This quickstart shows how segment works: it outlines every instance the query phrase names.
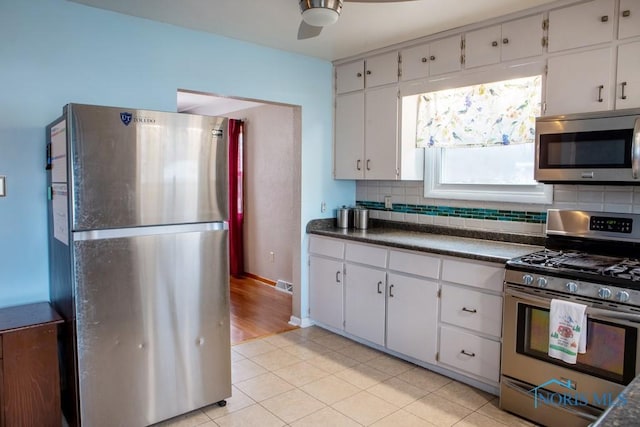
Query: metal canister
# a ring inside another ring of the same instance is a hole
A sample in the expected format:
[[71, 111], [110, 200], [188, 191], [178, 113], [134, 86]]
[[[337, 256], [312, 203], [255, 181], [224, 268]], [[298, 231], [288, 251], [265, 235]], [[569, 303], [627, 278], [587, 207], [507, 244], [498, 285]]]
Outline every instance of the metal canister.
[[368, 223], [369, 213], [368, 209], [358, 207], [354, 209], [354, 225], [356, 229], [368, 229]]
[[351, 209], [345, 206], [337, 209], [336, 222], [338, 228], [346, 229], [352, 226], [353, 220], [353, 215]]

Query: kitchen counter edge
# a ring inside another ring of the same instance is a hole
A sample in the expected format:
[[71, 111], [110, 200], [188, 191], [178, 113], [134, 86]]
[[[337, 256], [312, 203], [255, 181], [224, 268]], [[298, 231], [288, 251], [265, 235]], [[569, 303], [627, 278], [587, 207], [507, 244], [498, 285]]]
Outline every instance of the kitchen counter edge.
[[541, 250], [545, 240], [542, 236], [461, 229], [440, 226], [404, 223], [375, 219], [369, 220], [369, 226], [368, 230], [346, 229], [336, 228], [335, 218], [311, 220], [307, 225], [306, 232], [310, 234], [356, 241], [366, 243], [417, 251], [433, 253], [490, 262], [503, 263], [512, 258]]

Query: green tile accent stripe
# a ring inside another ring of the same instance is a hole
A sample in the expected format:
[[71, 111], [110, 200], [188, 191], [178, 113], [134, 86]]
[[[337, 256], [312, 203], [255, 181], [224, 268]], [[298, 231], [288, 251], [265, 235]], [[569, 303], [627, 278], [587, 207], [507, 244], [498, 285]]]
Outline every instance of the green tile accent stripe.
[[465, 218], [484, 220], [507, 221], [541, 224], [546, 223], [546, 212], [540, 212], [518, 211], [494, 209], [454, 207], [445, 206], [427, 205], [393, 204], [393, 209], [389, 210], [384, 208], [384, 203], [380, 202], [362, 201], [357, 201], [356, 204], [368, 209], [402, 213], [418, 214], [434, 216], [439, 216]]

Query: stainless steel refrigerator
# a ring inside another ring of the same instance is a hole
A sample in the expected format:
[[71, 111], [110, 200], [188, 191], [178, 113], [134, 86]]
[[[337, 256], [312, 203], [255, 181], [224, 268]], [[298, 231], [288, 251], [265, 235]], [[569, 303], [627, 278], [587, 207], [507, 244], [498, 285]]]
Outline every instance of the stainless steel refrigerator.
[[63, 408], [70, 425], [143, 427], [228, 398], [231, 393], [227, 201], [227, 118], [75, 104], [67, 104], [62, 116], [47, 126], [47, 158], [49, 201], [50, 300], [66, 321], [60, 333]]

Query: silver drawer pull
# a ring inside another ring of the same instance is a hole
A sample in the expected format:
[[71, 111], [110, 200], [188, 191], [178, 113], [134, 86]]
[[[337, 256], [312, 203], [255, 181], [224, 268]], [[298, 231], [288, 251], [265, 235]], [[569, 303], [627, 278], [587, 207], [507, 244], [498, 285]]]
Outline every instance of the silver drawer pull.
[[463, 307], [462, 310], [463, 311], [471, 313], [477, 313], [477, 310], [475, 309], [469, 309], [465, 307]]
[[460, 353], [466, 355], [466, 356], [475, 357], [475, 353], [471, 352], [472, 353], [466, 352], [463, 348]]
[[379, 281], [377, 284], [377, 292], [378, 294], [382, 294], [381, 288], [380, 288], [382, 284], [382, 281]]

